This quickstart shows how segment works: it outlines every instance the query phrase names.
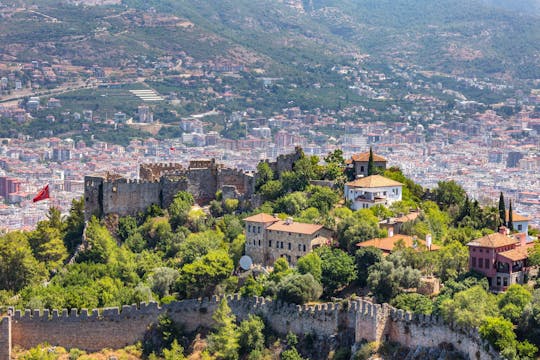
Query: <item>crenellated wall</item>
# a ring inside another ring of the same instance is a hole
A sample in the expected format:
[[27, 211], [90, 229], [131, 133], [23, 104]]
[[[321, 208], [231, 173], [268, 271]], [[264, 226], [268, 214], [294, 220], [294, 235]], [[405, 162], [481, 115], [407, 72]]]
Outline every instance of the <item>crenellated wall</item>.
[[0, 319], [0, 360], [10, 360], [11, 352], [11, 342], [12, 338], [11, 333], [11, 317], [4, 317]]
[[[363, 340], [372, 341], [396, 341], [408, 347], [420, 346], [434, 348], [451, 343], [456, 350], [466, 355], [471, 359], [499, 359], [498, 354], [484, 350], [489, 347], [483, 343], [477, 333], [463, 330], [453, 330], [436, 317], [426, 316], [416, 316], [393, 308], [386, 304], [381, 305], [360, 299], [338, 303], [329, 303], [313, 306], [288, 304], [259, 297], [243, 298], [237, 295], [227, 297], [229, 305], [238, 320], [245, 320], [250, 313], [261, 316], [274, 331], [281, 334], [286, 334], [290, 331], [300, 336], [310, 334], [321, 341], [338, 335], [342, 339], [351, 339], [347, 345]], [[177, 323], [182, 325], [186, 331], [192, 332], [201, 327], [209, 327], [212, 323], [212, 314], [219, 304], [220, 298], [215, 296], [209, 299], [195, 299], [175, 302], [159, 307], [154, 303], [98, 310], [70, 310], [36, 311], [27, 310], [23, 312], [11, 310], [11, 340], [13, 344], [28, 349], [44, 342], [68, 348], [77, 348], [89, 351], [96, 351], [105, 348], [121, 348], [141, 340], [150, 324], [155, 323], [161, 314], [166, 314]], [[6, 342], [7, 326], [9, 320], [4, 319], [0, 324], [0, 350]]]

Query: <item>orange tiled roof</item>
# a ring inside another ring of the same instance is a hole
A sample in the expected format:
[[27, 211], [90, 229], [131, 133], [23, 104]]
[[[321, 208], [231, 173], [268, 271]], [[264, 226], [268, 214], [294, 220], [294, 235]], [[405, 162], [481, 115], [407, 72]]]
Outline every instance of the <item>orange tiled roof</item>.
[[292, 222], [288, 224], [286, 221], [278, 221], [268, 227], [267, 226], [267, 230], [287, 232], [302, 234], [313, 234], [323, 228], [322, 225], [302, 223], [296, 222]]
[[277, 218], [271, 215], [263, 213], [261, 213], [243, 219], [244, 221], [257, 222], [263, 223], [274, 222], [279, 221], [279, 218]]
[[494, 234], [489, 234], [485, 236], [474, 240], [468, 243], [467, 246], [474, 246], [481, 247], [496, 248], [516, 244], [516, 240], [505, 235], [498, 233], [492, 233]]
[[512, 261], [517, 261], [527, 259], [529, 255], [528, 250], [532, 248], [532, 246], [520, 246], [513, 249], [496, 254], [499, 255], [503, 257]]
[[380, 175], [373, 175], [357, 179], [353, 181], [347, 183], [346, 185], [350, 187], [369, 188], [387, 187], [394, 186], [402, 186], [403, 184], [399, 182], [385, 177]]
[[[512, 211], [513, 217], [513, 222], [530, 221], [530, 218], [523, 216], [514, 211]], [[506, 210], [506, 216], [505, 214], [506, 220], [507, 223], [509, 220], [509, 210]]]
[[[365, 152], [363, 153], [355, 154], [351, 156], [352, 161], [361, 162], [368, 162], [369, 160], [369, 152]], [[387, 160], [383, 157], [374, 153], [373, 158], [374, 162], [387, 162]]]
[[[380, 249], [386, 252], [392, 252], [400, 240], [404, 243], [405, 247], [412, 248], [414, 244], [414, 240], [412, 236], [397, 234], [391, 237], [381, 238], [377, 238], [362, 242], [357, 244], [358, 247], [367, 247], [372, 246]], [[426, 241], [417, 239], [417, 243], [423, 247], [427, 247]], [[431, 246], [431, 251], [436, 251], [440, 249], [440, 246], [433, 244]]]

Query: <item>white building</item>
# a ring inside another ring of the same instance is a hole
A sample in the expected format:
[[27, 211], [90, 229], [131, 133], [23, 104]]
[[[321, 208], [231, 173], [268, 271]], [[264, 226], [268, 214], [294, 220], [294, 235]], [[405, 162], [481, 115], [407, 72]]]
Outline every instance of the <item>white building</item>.
[[385, 206], [389, 206], [394, 202], [402, 200], [402, 188], [403, 184], [380, 175], [373, 175], [366, 177], [357, 179], [351, 182], [346, 183], [344, 191], [346, 200], [351, 201], [351, 209], [356, 210], [373, 207], [372, 206], [380, 204]]

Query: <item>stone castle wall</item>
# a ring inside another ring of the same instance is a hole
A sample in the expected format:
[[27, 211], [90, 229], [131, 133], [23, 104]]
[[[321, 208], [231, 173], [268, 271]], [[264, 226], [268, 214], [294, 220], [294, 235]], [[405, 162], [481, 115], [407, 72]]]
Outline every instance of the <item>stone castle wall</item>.
[[11, 346], [11, 320], [9, 317], [0, 318], [0, 360], [10, 360]]
[[147, 181], [159, 181], [162, 176], [172, 174], [176, 174], [180, 172], [184, 169], [182, 165], [177, 163], [144, 163], [140, 164], [139, 171], [139, 179]]
[[[340, 303], [329, 303], [312, 306], [303, 306], [288, 304], [259, 297], [245, 298], [236, 295], [227, 297], [229, 305], [239, 321], [246, 319], [250, 313], [261, 316], [274, 331], [281, 334], [292, 332], [300, 336], [310, 334], [321, 341], [336, 336], [358, 342], [362, 340], [373, 341], [396, 341], [406, 346], [413, 347], [417, 346], [434, 347], [451, 343], [456, 350], [468, 355], [470, 359], [500, 359], [496, 353], [488, 351], [476, 333], [465, 331], [455, 331], [440, 322], [439, 318], [428, 316], [417, 316], [392, 308], [386, 304], [378, 305], [362, 299]], [[11, 311], [11, 340], [13, 345], [30, 348], [47, 341], [52, 345], [95, 351], [105, 348], [120, 348], [141, 340], [150, 324], [155, 323], [161, 314], [166, 314], [174, 321], [184, 327], [185, 331], [192, 332], [201, 327], [207, 327], [212, 324], [212, 315], [221, 298], [214, 297], [210, 299], [188, 300], [175, 302], [159, 307], [155, 303], [98, 310], [46, 311]], [[0, 360], [8, 360], [7, 355], [1, 351], [9, 339], [7, 328], [8, 321], [4, 319], [0, 324]]]

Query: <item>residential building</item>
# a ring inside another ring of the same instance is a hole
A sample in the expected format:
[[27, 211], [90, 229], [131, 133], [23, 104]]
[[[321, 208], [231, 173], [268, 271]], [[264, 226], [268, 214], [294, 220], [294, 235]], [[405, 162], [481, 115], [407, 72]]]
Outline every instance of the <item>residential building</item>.
[[[351, 159], [347, 161], [348, 165], [353, 167], [354, 171], [355, 177], [356, 178], [363, 176], [368, 176], [368, 170], [369, 158], [370, 152], [365, 152], [361, 153], [352, 155]], [[377, 154], [373, 154], [373, 159], [374, 167], [381, 171], [385, 171], [387, 164], [387, 160], [383, 157]]]
[[389, 230], [388, 237], [382, 238], [376, 238], [355, 244], [360, 248], [363, 247], [374, 247], [380, 249], [384, 255], [389, 255], [398, 247], [412, 248], [421, 251], [435, 251], [440, 250], [440, 246], [431, 243], [430, 237], [427, 242], [416, 237], [400, 234], [394, 234], [390, 228]]
[[490, 234], [474, 240], [468, 243], [469, 251], [469, 269], [482, 273], [487, 277], [491, 290], [496, 292], [505, 291], [511, 284], [523, 284], [530, 269], [528, 261], [528, 251], [533, 245], [526, 243], [526, 236], [523, 234], [516, 234], [513, 236], [506, 235], [506, 228], [502, 227], [499, 233]]
[[394, 180], [378, 175], [373, 175], [366, 177], [357, 179], [351, 182], [346, 183], [345, 186], [344, 192], [346, 200], [351, 201], [351, 207], [353, 210], [357, 210], [374, 206], [380, 204], [385, 206], [389, 206], [394, 202], [402, 200], [402, 188], [403, 184]]
[[286, 259], [290, 265], [295, 266], [299, 258], [307, 254], [317, 247], [330, 244], [332, 232], [321, 225], [295, 222], [290, 218], [286, 220], [281, 220], [275, 216], [262, 213], [243, 219], [245, 223], [246, 244], [245, 249], [246, 255], [250, 256], [255, 264], [260, 264], [264, 266], [272, 266], [275, 261], [282, 257]]
[[[514, 211], [512, 212], [513, 230], [515, 230], [519, 232], [519, 233], [523, 233], [528, 234], [528, 224], [530, 220], [530, 218], [521, 215]], [[508, 225], [509, 217], [509, 212], [510, 211], [506, 210], [506, 222]]]

